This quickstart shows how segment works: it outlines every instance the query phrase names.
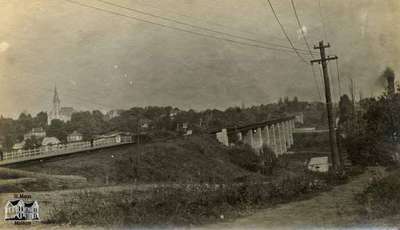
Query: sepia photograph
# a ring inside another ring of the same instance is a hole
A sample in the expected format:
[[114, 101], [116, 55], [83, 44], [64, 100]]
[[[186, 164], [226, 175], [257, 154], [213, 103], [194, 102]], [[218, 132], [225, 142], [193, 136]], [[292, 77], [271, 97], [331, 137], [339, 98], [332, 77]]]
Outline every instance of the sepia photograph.
[[192, 229], [196, 230], [327, 229], [394, 230], [400, 227], [400, 0], [0, 0], [0, 207], [0, 229], [62, 230], [67, 229]]

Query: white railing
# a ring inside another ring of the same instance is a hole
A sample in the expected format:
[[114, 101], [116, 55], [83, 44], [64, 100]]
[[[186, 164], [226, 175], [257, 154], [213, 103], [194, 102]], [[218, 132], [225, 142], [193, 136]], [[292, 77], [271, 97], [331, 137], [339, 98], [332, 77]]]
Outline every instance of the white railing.
[[23, 150], [14, 150], [10, 152], [3, 152], [3, 160], [13, 160], [23, 158], [29, 158], [40, 155], [52, 154], [57, 155], [65, 153], [70, 153], [93, 149], [127, 143], [132, 143], [132, 136], [114, 136], [112, 137], [107, 137], [93, 140], [93, 144], [89, 141], [71, 142], [72, 143], [43, 146], [38, 148]]

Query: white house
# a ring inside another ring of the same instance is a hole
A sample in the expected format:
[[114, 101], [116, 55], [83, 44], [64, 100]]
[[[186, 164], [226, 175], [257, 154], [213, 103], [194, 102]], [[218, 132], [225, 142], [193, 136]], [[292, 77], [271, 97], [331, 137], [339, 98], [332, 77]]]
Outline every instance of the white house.
[[72, 133], [67, 136], [67, 142], [75, 142], [82, 141], [83, 139], [83, 135], [80, 133], [76, 131], [73, 131]]
[[13, 201], [8, 201], [5, 206], [5, 220], [39, 220], [39, 206], [37, 201], [25, 202], [22, 200], [15, 200]]
[[24, 140], [29, 139], [34, 136], [34, 137], [39, 138], [43, 138], [47, 135], [46, 134], [45, 130], [41, 127], [37, 128], [34, 128], [29, 132], [24, 135]]
[[37, 201], [32, 201], [34, 202], [29, 202], [25, 203], [24, 211], [24, 215], [26, 220], [39, 220], [39, 206]]
[[5, 206], [5, 220], [22, 220], [24, 217], [24, 207], [25, 205], [23, 201], [21, 200], [16, 200], [12, 201], [8, 201]]

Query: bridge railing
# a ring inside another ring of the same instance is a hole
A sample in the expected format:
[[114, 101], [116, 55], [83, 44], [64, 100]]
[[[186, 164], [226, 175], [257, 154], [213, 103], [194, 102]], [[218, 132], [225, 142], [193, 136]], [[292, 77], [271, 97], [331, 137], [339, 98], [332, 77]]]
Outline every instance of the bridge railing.
[[63, 144], [52, 145], [42, 146], [38, 148], [22, 150], [14, 150], [10, 152], [3, 152], [3, 160], [14, 160], [24, 158], [29, 158], [40, 155], [52, 154], [56, 154], [71, 153], [85, 150], [96, 149], [98, 148], [133, 142], [133, 138], [130, 136], [115, 136], [111, 137], [106, 137], [93, 140], [93, 146], [90, 141], [86, 141], [74, 142]]

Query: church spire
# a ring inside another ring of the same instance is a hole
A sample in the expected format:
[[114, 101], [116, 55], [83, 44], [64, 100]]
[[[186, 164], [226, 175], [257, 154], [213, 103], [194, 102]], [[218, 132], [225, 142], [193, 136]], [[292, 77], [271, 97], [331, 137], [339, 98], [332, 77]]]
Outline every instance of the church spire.
[[55, 85], [54, 92], [53, 103], [55, 104], [57, 104], [55, 103], [60, 104], [60, 101], [57, 90], [57, 88]]

